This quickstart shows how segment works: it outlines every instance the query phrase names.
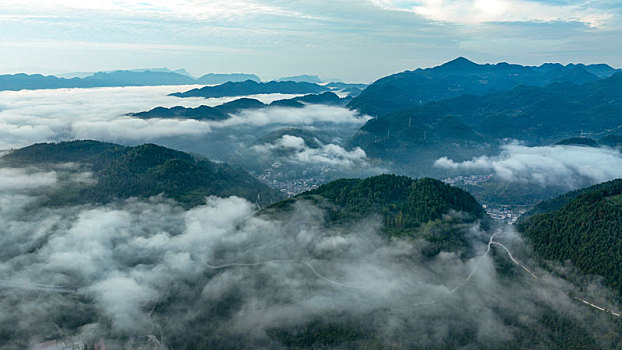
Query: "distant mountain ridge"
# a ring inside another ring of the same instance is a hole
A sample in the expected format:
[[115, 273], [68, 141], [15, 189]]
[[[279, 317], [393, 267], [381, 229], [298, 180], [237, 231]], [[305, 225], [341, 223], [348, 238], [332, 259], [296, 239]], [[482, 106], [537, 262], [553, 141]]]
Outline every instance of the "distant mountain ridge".
[[120, 70], [105, 72], [97, 72], [82, 77], [83, 73], [75, 73], [78, 77], [65, 78], [51, 75], [47, 76], [39, 74], [26, 74], [0, 75], [0, 90], [46, 89], [73, 88], [112, 87], [135, 86], [178, 85], [187, 85], [200, 84], [207, 85], [220, 84], [232, 81], [236, 82], [250, 80], [259, 82], [260, 78], [253, 74], [234, 73], [230, 74], [218, 74], [210, 73], [195, 79], [184, 70], [172, 71], [166, 68], [156, 69]]
[[203, 120], [223, 120], [228, 119], [230, 114], [238, 113], [244, 110], [249, 110], [273, 107], [301, 108], [308, 104], [317, 104], [339, 106], [345, 106], [352, 98], [340, 98], [332, 92], [327, 92], [319, 94], [311, 94], [289, 99], [277, 100], [269, 104], [265, 104], [257, 99], [247, 98], [242, 98], [213, 107], [204, 105], [194, 108], [188, 108], [180, 106], [170, 107], [172, 108], [158, 107], [148, 111], [129, 114], [129, 115], [144, 119], [161, 118], [173, 118]]
[[304, 74], [306, 75], [302, 75], [283, 77], [275, 80], [280, 82], [284, 81], [305, 82], [311, 83], [320, 84], [324, 82], [319, 76], [315, 75], [308, 75]]
[[253, 74], [238, 73], [220, 74], [214, 73], [210, 73], [202, 76], [196, 79], [197, 83], [201, 84], [212, 85], [222, 84], [228, 82], [240, 82], [250, 80], [257, 82], [261, 82], [261, 79], [257, 75]]
[[482, 95], [496, 91], [510, 90], [520, 85], [537, 86], [543, 86], [557, 82], [568, 82], [579, 84], [596, 81], [601, 78], [609, 77], [618, 70], [604, 64], [595, 65], [571, 64], [565, 66], [560, 64], [546, 64], [536, 67], [505, 63], [491, 64], [477, 64], [463, 57], [456, 59], [436, 67], [402, 72], [379, 79], [368, 87], [356, 98], [349, 104], [349, 108], [358, 110], [362, 113], [377, 116], [431, 102], [459, 96], [463, 94]]
[[[196, 78], [184, 69], [173, 70], [166, 68], [144, 68], [139, 69], [90, 72], [75, 72], [53, 75], [31, 74], [21, 73], [0, 75], [0, 91], [7, 90], [13, 91], [22, 90], [74, 88], [113, 87], [136, 86], [181, 85], [219, 85], [231, 82], [236, 83], [251, 81], [262, 84], [261, 78], [255, 74], [241, 73], [209, 73]], [[302, 75], [280, 78], [276, 82], [288, 82], [318, 84], [324, 84], [318, 76]], [[345, 90], [352, 95], [358, 95], [367, 84], [329, 83], [327, 87], [337, 90]]]
[[[179, 69], [173, 70], [172, 70], [165, 67], [161, 68], [149, 68], [127, 69], [122, 71], [137, 72], [165, 72], [181, 74], [190, 77], [194, 77], [183, 68]], [[68, 72], [70, 73], [52, 74], [59, 78], [84, 78], [95, 74], [100, 72]], [[112, 70], [110, 71], [99, 71], [105, 73], [110, 73], [118, 70]]]

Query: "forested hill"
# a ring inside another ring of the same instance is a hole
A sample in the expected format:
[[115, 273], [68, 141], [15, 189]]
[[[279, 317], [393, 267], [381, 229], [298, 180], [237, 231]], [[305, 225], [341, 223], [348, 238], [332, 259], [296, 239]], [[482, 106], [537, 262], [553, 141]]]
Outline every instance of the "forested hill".
[[608, 65], [576, 65], [546, 64], [536, 67], [505, 63], [491, 64], [477, 64], [462, 57], [433, 68], [402, 72], [379, 79], [367, 88], [349, 104], [350, 108], [358, 110], [362, 113], [378, 116], [399, 110], [430, 102], [459, 96], [463, 94], [480, 95], [496, 91], [509, 90], [519, 85], [542, 86], [557, 82], [568, 82], [578, 84], [595, 81], [610, 76], [617, 71]]
[[553, 210], [547, 213], [535, 215], [526, 220], [519, 225], [519, 229], [528, 237], [537, 253], [544, 258], [561, 262], [569, 260], [578, 268], [585, 273], [595, 274], [603, 276], [607, 284], [616, 289], [622, 294], [622, 179], [618, 179], [578, 192], [572, 192], [540, 205], [540, 208]]
[[263, 205], [271, 203], [282, 198], [278, 192], [261, 183], [243, 170], [233, 168], [226, 164], [196, 158], [190, 154], [151, 144], [132, 147], [89, 140], [66, 142], [37, 144], [10, 152], [0, 159], [0, 166], [20, 167], [33, 166], [62, 170], [71, 169], [66, 166], [57, 168], [59, 164], [75, 163], [72, 172], [89, 171], [94, 174], [94, 181], [70, 182], [51, 192], [44, 195], [44, 204], [54, 206], [71, 204], [94, 203], [105, 203], [120, 199], [135, 197], [144, 198], [161, 194], [174, 199], [187, 207], [203, 204], [206, 196], [238, 196]]
[[[381, 175], [363, 179], [345, 179], [337, 180], [273, 205], [266, 210], [267, 213], [291, 208], [292, 204], [298, 201], [306, 201], [326, 210], [326, 221], [328, 225], [349, 224], [373, 215], [381, 215], [384, 225], [383, 232], [389, 236], [425, 238], [435, 246], [434, 252], [441, 249], [452, 250], [465, 245], [461, 230], [455, 229], [454, 224], [474, 221], [484, 217], [484, 212], [480, 204], [466, 191], [429, 178], [413, 179], [404, 176], [390, 175]], [[451, 212], [460, 212], [460, 215], [448, 216]]]

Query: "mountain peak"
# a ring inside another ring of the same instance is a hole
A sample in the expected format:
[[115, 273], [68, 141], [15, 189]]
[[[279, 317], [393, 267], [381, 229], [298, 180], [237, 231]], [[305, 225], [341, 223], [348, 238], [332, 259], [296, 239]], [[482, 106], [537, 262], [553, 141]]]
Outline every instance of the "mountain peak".
[[480, 66], [464, 57], [460, 56], [460, 57], [445, 63], [440, 66], [441, 67], [447, 68], [458, 69], [470, 68]]

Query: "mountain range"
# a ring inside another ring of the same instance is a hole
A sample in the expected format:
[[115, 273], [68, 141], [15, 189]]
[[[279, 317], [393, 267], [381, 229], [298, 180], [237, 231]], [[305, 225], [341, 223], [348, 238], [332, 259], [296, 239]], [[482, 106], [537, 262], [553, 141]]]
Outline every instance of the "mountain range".
[[477, 64], [462, 57], [433, 68], [421, 69], [394, 74], [377, 80], [349, 104], [350, 108], [359, 110], [361, 113], [378, 116], [430, 102], [459, 96], [463, 94], [480, 95], [497, 91], [509, 90], [520, 85], [537, 86], [543, 86], [558, 82], [567, 82], [578, 84], [595, 81], [599, 79], [613, 75], [617, 70], [607, 65], [601, 64], [595, 65], [571, 64], [567, 65], [555, 64], [545, 64], [536, 67], [505, 63], [491, 64]]
[[[350, 141], [350, 147], [361, 147], [372, 156], [393, 160], [412, 160], [416, 155], [421, 159], [427, 155], [428, 161], [435, 157], [445, 156], [463, 159], [493, 151], [497, 145], [508, 139], [521, 140], [530, 145], [545, 145], [584, 133], [588, 134], [605, 135], [622, 125], [622, 73], [617, 73], [609, 77], [578, 85], [570, 82], [555, 83], [541, 87], [521, 85], [509, 90], [476, 95], [465, 94], [461, 96], [423, 104], [370, 119]], [[605, 144], [613, 144], [615, 136], [604, 140]]]
[[[190, 77], [194, 77], [183, 68], [174, 70], [169, 69], [164, 67], [165, 68], [148, 68], [130, 69], [124, 71], [135, 72], [164, 72], [181, 74]], [[69, 79], [74, 78], [84, 78], [92, 75], [99, 72], [71, 72], [67, 73], [55, 74], [53, 75], [60, 78], [65, 78]], [[100, 72], [106, 73], [110, 73], [115, 71], [102, 71]]]
[[298, 76], [293, 76], [283, 77], [276, 80], [280, 82], [284, 81], [305, 82], [319, 84], [323, 83], [323, 80], [321, 79], [316, 75], [296, 75]]

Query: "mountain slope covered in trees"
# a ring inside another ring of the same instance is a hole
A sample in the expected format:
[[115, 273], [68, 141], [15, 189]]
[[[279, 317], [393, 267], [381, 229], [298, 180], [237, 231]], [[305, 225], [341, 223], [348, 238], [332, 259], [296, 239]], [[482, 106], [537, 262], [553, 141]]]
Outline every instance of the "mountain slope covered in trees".
[[596, 274], [604, 277], [606, 283], [622, 294], [622, 179], [618, 179], [579, 191], [572, 192], [541, 204], [536, 208], [537, 212], [549, 211], [545, 213], [534, 215], [521, 223], [518, 228], [528, 237], [537, 253], [542, 257], [546, 259], [562, 262], [569, 260], [584, 273]]
[[290, 208], [295, 203], [301, 201], [308, 202], [326, 211], [326, 222], [329, 226], [347, 224], [375, 215], [381, 216], [384, 234], [390, 237], [402, 237], [423, 238], [433, 244], [432, 254], [441, 250], [455, 250], [468, 247], [461, 230], [456, 228], [457, 224], [483, 219], [485, 214], [481, 206], [468, 192], [433, 179], [427, 178], [414, 180], [405, 176], [382, 175], [363, 179], [344, 179], [333, 181], [318, 188], [298, 195], [293, 198], [275, 204], [266, 209], [268, 213]]
[[161, 194], [176, 200], [185, 206], [192, 206], [203, 204], [206, 196], [214, 195], [223, 197], [230, 196], [238, 196], [262, 204], [269, 204], [281, 198], [278, 192], [261, 183], [243, 170], [233, 168], [223, 163], [216, 163], [203, 159], [198, 159], [190, 154], [151, 144], [132, 147], [94, 141], [73, 141], [54, 144], [37, 144], [10, 152], [1, 159], [1, 166], [21, 167], [32, 166], [47, 168], [53, 168], [60, 164], [75, 163], [78, 167], [76, 171], [91, 171], [94, 176], [94, 182], [72, 183], [46, 194], [45, 204], [56, 206], [70, 204], [95, 203], [105, 203], [134, 196], [144, 198]]

